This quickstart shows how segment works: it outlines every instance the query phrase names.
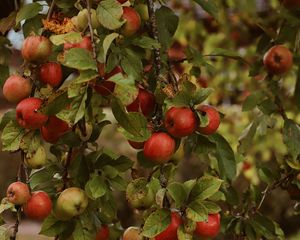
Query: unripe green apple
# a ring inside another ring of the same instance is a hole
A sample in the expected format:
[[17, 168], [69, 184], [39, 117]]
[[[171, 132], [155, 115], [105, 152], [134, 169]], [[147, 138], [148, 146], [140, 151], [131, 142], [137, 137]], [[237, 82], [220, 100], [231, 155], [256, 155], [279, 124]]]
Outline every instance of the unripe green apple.
[[152, 190], [148, 187], [148, 183], [146, 179], [144, 178], [138, 178], [129, 183], [126, 190], [126, 197], [128, 201], [133, 208], [141, 209], [145, 209], [150, 207], [153, 204], [154, 200], [154, 194]]
[[56, 217], [60, 220], [65, 221], [69, 220], [74, 217], [80, 215], [84, 212], [88, 205], [88, 198], [84, 191], [81, 189], [76, 187], [72, 187], [64, 190], [60, 195], [57, 200], [54, 213]]
[[47, 162], [47, 157], [45, 149], [43, 146], [40, 146], [36, 151], [29, 153], [27, 153], [25, 159], [25, 163], [29, 168], [33, 169], [37, 169], [41, 168], [45, 166]]

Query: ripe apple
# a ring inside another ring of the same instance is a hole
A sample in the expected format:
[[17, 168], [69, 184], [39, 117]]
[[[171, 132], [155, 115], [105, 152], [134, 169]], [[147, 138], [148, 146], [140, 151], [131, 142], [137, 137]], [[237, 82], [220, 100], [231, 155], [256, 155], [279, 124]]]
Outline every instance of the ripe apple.
[[126, 198], [129, 203], [133, 208], [140, 209], [146, 209], [150, 207], [154, 202], [154, 198], [155, 198], [153, 191], [146, 185], [148, 185], [148, 181], [144, 178], [139, 178], [130, 182], [127, 187], [126, 192]]
[[252, 164], [249, 162], [245, 161], [244, 163], [243, 161], [242, 170], [245, 171], [246, 171], [252, 168]]
[[52, 52], [52, 45], [48, 38], [47, 38], [43, 36], [29, 36], [24, 40], [22, 48], [22, 55], [25, 60], [29, 62], [39, 63], [41, 62], [45, 62], [51, 54]]
[[68, 42], [64, 43], [64, 49], [65, 51], [70, 49], [73, 48], [80, 48], [85, 49], [89, 51], [92, 51], [92, 45], [90, 37], [86, 36], [84, 37], [83, 37], [81, 42], [75, 43], [70, 43]]
[[127, 1], [129, 0], [118, 0], [118, 2], [122, 4], [126, 2]]
[[202, 134], [209, 135], [215, 133], [218, 128], [220, 124], [220, 116], [217, 110], [211, 106], [206, 105], [202, 105], [201, 107], [197, 109], [202, 115], [207, 115], [208, 121], [208, 122], [207, 126], [203, 127], [199, 126], [196, 130]]
[[42, 104], [42, 100], [38, 98], [32, 97], [31, 98], [27, 98], [23, 100], [19, 103], [18, 104], [16, 108], [16, 117], [17, 121], [21, 127], [28, 129], [37, 129], [41, 127], [47, 122], [48, 118], [48, 116], [38, 111], [40, 108]]
[[184, 52], [185, 50], [185, 48], [180, 42], [176, 41], [172, 44], [171, 48], [168, 49], [168, 56], [170, 60], [175, 61], [181, 61], [186, 58], [186, 56]]
[[175, 140], [170, 136], [166, 133], [162, 132], [156, 132], [158, 133], [153, 133], [149, 139], [145, 142], [144, 149], [144, 156], [151, 161], [158, 164], [162, 164], [167, 162], [171, 158], [175, 151]]
[[141, 229], [137, 227], [130, 227], [128, 228], [127, 228], [123, 234], [122, 240], [143, 240], [143, 236], [141, 234]]
[[46, 218], [51, 212], [52, 208], [52, 202], [49, 196], [46, 192], [42, 191], [36, 191], [38, 192], [33, 192], [31, 198], [23, 205], [23, 209], [26, 216], [32, 219], [38, 220], [42, 220]]
[[28, 185], [22, 182], [15, 182], [11, 184], [10, 184], [7, 190], [6, 196], [9, 202], [16, 205], [21, 205], [27, 202], [30, 198], [30, 191]]
[[126, 108], [128, 112], [137, 112], [141, 111], [142, 112], [144, 116], [149, 117], [153, 112], [155, 108], [155, 96], [150, 92], [141, 88], [139, 88], [139, 90], [137, 98], [129, 105]]
[[109, 240], [109, 237], [110, 233], [109, 229], [107, 225], [102, 225], [102, 226], [98, 231], [96, 236], [96, 240]]
[[286, 73], [292, 68], [293, 64], [293, 55], [288, 48], [282, 45], [275, 45], [266, 52], [263, 59], [263, 62], [266, 68], [269, 73], [277, 75], [281, 75]]
[[168, 133], [174, 137], [180, 138], [183, 137], [190, 135], [196, 130], [198, 121], [194, 113], [190, 108], [186, 107], [171, 107], [167, 112], [166, 114], [164, 123]]
[[75, 187], [71, 187], [66, 189], [60, 194], [60, 195], [57, 200], [55, 210], [55, 214], [58, 219], [64, 221], [68, 220], [76, 216], [80, 215], [84, 212], [88, 205], [88, 198], [83, 190], [79, 188]]
[[171, 212], [171, 222], [167, 228], [153, 239], [158, 240], [176, 240], [178, 239], [177, 235], [177, 231], [181, 224], [182, 224], [182, 220], [180, 214], [176, 212]]
[[114, 91], [115, 87], [115, 83], [111, 81], [108, 81], [109, 78], [119, 73], [123, 73], [123, 71], [121, 67], [119, 66], [115, 67], [111, 72], [105, 74], [105, 66], [102, 64], [98, 64], [98, 71], [100, 76], [103, 77], [105, 81], [98, 83], [94, 86], [95, 91], [101, 95], [103, 96], [107, 96], [111, 95]]
[[25, 163], [29, 168], [34, 169], [38, 169], [44, 167], [47, 163], [47, 157], [45, 149], [43, 146], [40, 146], [38, 149], [33, 152], [27, 153], [25, 159]]
[[63, 75], [61, 66], [59, 63], [53, 62], [47, 62], [49, 63], [45, 63], [40, 66], [39, 79], [42, 83], [47, 84], [48, 84], [53, 87], [56, 87], [60, 85], [61, 84]]
[[300, 8], [300, 0], [283, 0], [283, 3], [284, 7], [289, 8], [287, 9], [291, 9]]
[[128, 142], [132, 148], [139, 150], [137, 149], [143, 149], [144, 147], [145, 142], [137, 142], [129, 140], [128, 141]]
[[209, 214], [208, 216], [208, 220], [205, 222], [197, 222], [196, 225], [195, 234], [200, 237], [207, 238], [213, 238], [217, 236], [220, 230], [220, 214]]
[[140, 29], [141, 23], [141, 19], [139, 15], [136, 10], [130, 7], [123, 7], [123, 12], [122, 19], [125, 20], [126, 20], [126, 22], [123, 26], [121, 32], [124, 36], [128, 37], [133, 35]]
[[5, 82], [3, 86], [3, 94], [6, 99], [10, 102], [15, 103], [17, 103], [26, 98], [30, 96], [32, 88], [32, 84], [30, 80], [22, 77], [18, 75], [14, 74], [9, 77]]
[[57, 142], [61, 136], [62, 136], [71, 129], [67, 122], [64, 121], [60, 119], [55, 116], [50, 116], [48, 121], [45, 125], [41, 127], [40, 131], [42, 136], [45, 141], [53, 144]]
[[201, 76], [197, 79], [197, 83], [203, 88], [207, 88], [208, 86], [208, 79], [206, 78], [207, 77]]

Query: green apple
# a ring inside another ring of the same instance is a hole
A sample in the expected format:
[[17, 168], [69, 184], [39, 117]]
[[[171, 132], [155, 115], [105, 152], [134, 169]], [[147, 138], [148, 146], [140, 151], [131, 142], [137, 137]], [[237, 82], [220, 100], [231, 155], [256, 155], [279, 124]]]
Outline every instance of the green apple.
[[25, 163], [29, 168], [34, 169], [38, 169], [44, 167], [47, 163], [47, 155], [44, 147], [42, 146], [40, 146], [36, 151], [29, 153], [26, 154], [25, 159]]
[[60, 194], [60, 195], [57, 200], [54, 212], [56, 217], [60, 220], [65, 221], [69, 220], [74, 217], [80, 215], [84, 212], [88, 205], [88, 198], [84, 191], [82, 189], [75, 187], [71, 187], [66, 189]]

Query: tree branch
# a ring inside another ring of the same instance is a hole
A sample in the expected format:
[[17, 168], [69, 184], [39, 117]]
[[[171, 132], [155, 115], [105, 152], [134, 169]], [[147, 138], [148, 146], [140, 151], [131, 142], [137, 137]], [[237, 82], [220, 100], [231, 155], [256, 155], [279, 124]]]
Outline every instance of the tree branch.
[[97, 57], [96, 48], [93, 29], [92, 25], [91, 12], [91, 8], [89, 0], [86, 0], [88, 13], [88, 24], [91, 37], [92, 46], [93, 52], [93, 57], [95, 61]]
[[53, 12], [56, 0], [52, 0], [51, 5], [50, 4], [47, 16], [47, 20], [50, 20], [51, 17]]

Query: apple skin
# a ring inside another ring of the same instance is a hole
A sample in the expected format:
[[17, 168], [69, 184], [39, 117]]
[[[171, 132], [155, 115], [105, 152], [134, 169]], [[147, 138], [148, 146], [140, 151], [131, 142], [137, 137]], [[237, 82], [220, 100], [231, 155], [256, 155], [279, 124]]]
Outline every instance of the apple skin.
[[109, 237], [110, 233], [109, 229], [107, 225], [102, 225], [102, 226], [98, 231], [96, 236], [96, 240], [109, 240]]
[[89, 51], [92, 51], [92, 46], [91, 39], [89, 37], [85, 36], [86, 37], [83, 37], [81, 42], [77, 43], [67, 43], [69, 42], [64, 43], [64, 49], [65, 51], [73, 48], [80, 48], [85, 49]]
[[289, 49], [282, 45], [275, 45], [266, 52], [263, 59], [263, 62], [266, 68], [269, 73], [277, 75], [281, 75], [286, 73], [292, 68], [293, 64], [293, 55], [290, 51]]
[[177, 231], [181, 224], [182, 224], [182, 220], [180, 215], [176, 212], [171, 212], [171, 222], [167, 228], [153, 239], [158, 240], [178, 240], [177, 233]]
[[153, 112], [155, 108], [156, 101], [155, 100], [155, 96], [150, 92], [141, 88], [139, 88], [139, 90], [137, 98], [130, 104], [126, 107], [127, 111], [130, 112], [137, 112], [141, 111], [142, 112], [144, 116], [149, 117]]
[[129, 0], [118, 0], [118, 2], [122, 4], [126, 2], [127, 1]]
[[43, 167], [47, 164], [47, 157], [45, 149], [43, 146], [40, 146], [36, 151], [32, 153], [28, 153], [25, 158], [25, 162], [26, 166], [32, 169], [39, 169]]
[[137, 227], [130, 227], [128, 228], [127, 228], [123, 234], [122, 240], [143, 240], [143, 236], [141, 234], [141, 229]]
[[123, 26], [121, 30], [121, 32], [124, 36], [128, 37], [134, 35], [140, 28], [141, 24], [141, 20], [140, 16], [136, 10], [130, 7], [123, 7], [123, 12], [122, 19], [125, 20], [126, 20], [126, 22]]
[[48, 84], [53, 87], [56, 87], [60, 85], [62, 81], [63, 74], [62, 72], [62, 68], [60, 64], [55, 62], [49, 62], [41, 65], [39, 75], [39, 79], [42, 83], [47, 84]]
[[144, 149], [144, 156], [152, 162], [159, 164], [163, 164], [169, 161], [175, 151], [175, 140], [170, 136], [166, 133], [162, 132], [157, 132], [159, 133], [153, 133], [149, 139], [145, 142]]
[[204, 127], [200, 127], [200, 125], [197, 129], [197, 131], [201, 133], [201, 134], [210, 135], [216, 132], [220, 124], [220, 116], [217, 110], [211, 106], [205, 105], [201, 105], [203, 106], [196, 110], [201, 112], [201, 114], [206, 114], [208, 118], [208, 125]]
[[168, 56], [171, 61], [181, 61], [186, 58], [186, 56], [184, 52], [185, 51], [185, 47], [179, 42], [177, 41], [176, 40], [168, 50]]
[[16, 75], [11, 75], [5, 82], [3, 86], [3, 94], [6, 99], [10, 102], [15, 103], [17, 103], [26, 98], [30, 96], [32, 88], [32, 84], [30, 80], [15, 74]]
[[134, 208], [141, 210], [149, 208], [154, 202], [155, 195], [154, 194], [152, 190], [147, 186], [148, 182], [145, 178], [139, 178], [130, 182], [127, 187], [126, 192], [126, 198], [130, 205]]
[[88, 198], [83, 190], [79, 188], [75, 187], [71, 187], [66, 189], [60, 194], [60, 195], [57, 200], [55, 208], [55, 216], [60, 220], [64, 221], [69, 220], [74, 217], [80, 215], [84, 212], [88, 205]]
[[291, 9], [300, 8], [300, 0], [283, 0], [283, 6], [289, 9]]
[[10, 184], [7, 190], [6, 196], [9, 202], [16, 205], [22, 205], [27, 202], [30, 198], [31, 194], [30, 195], [30, 190], [27, 184], [26, 184], [22, 182], [15, 182], [11, 184]]
[[196, 130], [198, 122], [196, 117], [194, 113], [190, 108], [186, 107], [173, 107], [168, 110], [166, 114], [164, 123], [168, 133], [174, 137], [179, 138], [184, 137], [190, 135]]
[[26, 216], [32, 219], [38, 220], [42, 220], [44, 219], [51, 213], [52, 209], [52, 202], [49, 196], [46, 192], [42, 191], [36, 191], [38, 192], [33, 192], [31, 198], [23, 205], [23, 209]]
[[70, 127], [67, 122], [64, 121], [60, 119], [55, 116], [50, 116], [47, 122], [44, 126], [41, 127], [40, 131], [42, 136], [45, 141], [50, 143], [54, 144], [58, 141], [60, 137], [70, 130]]
[[43, 36], [29, 36], [24, 40], [22, 48], [22, 55], [25, 60], [29, 62], [39, 63], [44, 62], [48, 59], [52, 52], [52, 45], [48, 38], [47, 38]]
[[104, 65], [100, 64], [98, 64], [98, 71], [100, 76], [104, 78], [104, 81], [100, 83], [95, 84], [94, 88], [96, 92], [103, 96], [107, 96], [111, 95], [114, 91], [115, 87], [115, 83], [111, 81], [107, 81], [109, 78], [119, 73], [123, 73], [123, 69], [119, 66], [115, 67], [111, 72], [105, 74], [105, 69]]
[[196, 225], [195, 234], [200, 237], [204, 237], [213, 238], [217, 236], [220, 230], [220, 214], [210, 214], [209, 213], [207, 222], [197, 222]]
[[19, 103], [18, 104], [16, 108], [16, 119], [20, 126], [27, 129], [37, 129], [41, 127], [47, 122], [48, 118], [48, 116], [42, 113], [38, 112], [38, 111], [42, 104], [42, 100], [38, 98], [32, 97], [31, 98], [27, 98], [23, 100]]

